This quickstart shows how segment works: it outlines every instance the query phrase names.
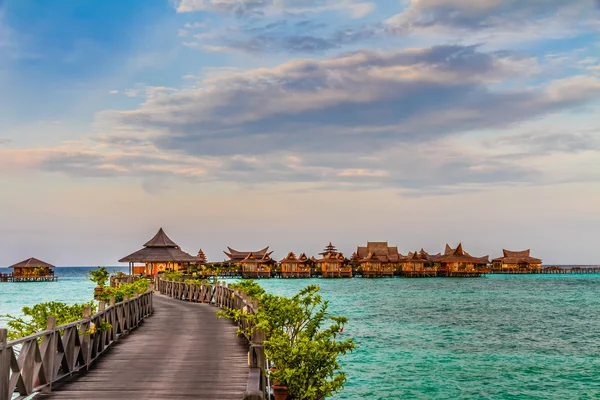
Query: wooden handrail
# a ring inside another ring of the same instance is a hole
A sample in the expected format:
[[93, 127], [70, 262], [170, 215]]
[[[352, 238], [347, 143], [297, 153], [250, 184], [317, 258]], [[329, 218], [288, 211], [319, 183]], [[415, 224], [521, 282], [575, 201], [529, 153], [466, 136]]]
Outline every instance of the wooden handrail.
[[[258, 301], [251, 298], [245, 293], [231, 288], [224, 282], [218, 282], [214, 284], [204, 281], [200, 285], [182, 280], [178, 281], [169, 281], [156, 276], [154, 287], [158, 289], [161, 294], [178, 300], [211, 304], [221, 308], [228, 308], [238, 310], [245, 310], [245, 313], [254, 314], [258, 308]], [[267, 361], [263, 346], [264, 334], [263, 330], [255, 330], [251, 338], [245, 335], [250, 344], [248, 357], [249, 369], [250, 367], [247, 387], [243, 400], [262, 400], [268, 398]], [[250, 326], [247, 318], [242, 318], [238, 324], [245, 333]]]
[[[96, 314], [91, 315], [91, 308], [84, 309], [84, 314], [81, 320], [58, 326], [54, 315], [48, 318], [46, 330], [17, 340], [7, 341], [7, 329], [0, 329], [0, 400], [10, 400], [16, 391], [19, 395], [13, 400], [25, 398], [36, 392], [50, 392], [54, 383], [81, 370], [87, 370], [95, 360], [123, 335], [136, 328], [144, 319], [152, 314], [152, 290], [116, 304], [113, 296], [108, 307], [101, 300]], [[110, 329], [101, 330], [103, 322], [111, 325]]]

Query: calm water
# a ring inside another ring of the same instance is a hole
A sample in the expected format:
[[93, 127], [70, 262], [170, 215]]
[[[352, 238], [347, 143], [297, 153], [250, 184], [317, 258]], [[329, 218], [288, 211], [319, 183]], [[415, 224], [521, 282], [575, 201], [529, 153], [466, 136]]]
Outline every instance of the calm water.
[[[423, 279], [263, 280], [259, 282], [268, 290], [278, 294], [290, 295], [310, 283], [320, 284], [324, 298], [330, 299], [332, 312], [345, 315], [351, 319], [343, 334], [353, 337], [360, 347], [342, 360], [349, 379], [338, 399], [458, 399], [594, 399], [600, 396], [600, 275], [510, 276], [495, 275], [479, 279]], [[58, 270], [65, 278], [57, 283], [0, 283], [0, 313], [19, 311], [20, 305], [53, 299], [71, 302], [89, 300], [93, 284], [85, 281], [80, 272]]]

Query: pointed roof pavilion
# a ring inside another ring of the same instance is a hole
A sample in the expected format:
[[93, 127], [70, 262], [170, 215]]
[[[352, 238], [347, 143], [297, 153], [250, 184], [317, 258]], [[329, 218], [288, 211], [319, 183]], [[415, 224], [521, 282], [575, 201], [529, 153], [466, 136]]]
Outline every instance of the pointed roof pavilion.
[[119, 262], [136, 262], [153, 263], [172, 262], [177, 263], [194, 262], [198, 261], [198, 258], [182, 251], [179, 246], [168, 237], [161, 227], [153, 238], [144, 244], [144, 248], [137, 251], [119, 260]]

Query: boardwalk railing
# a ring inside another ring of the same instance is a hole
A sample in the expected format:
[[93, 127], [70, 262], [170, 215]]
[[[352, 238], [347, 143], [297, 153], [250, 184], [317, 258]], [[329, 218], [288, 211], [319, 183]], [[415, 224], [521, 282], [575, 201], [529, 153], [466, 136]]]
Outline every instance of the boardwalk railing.
[[[204, 281], [200, 285], [183, 281], [169, 281], [156, 277], [155, 285], [162, 294], [172, 298], [184, 301], [206, 303], [222, 308], [229, 308], [242, 311], [248, 314], [254, 314], [258, 308], [258, 301], [247, 296], [244, 292], [232, 289], [224, 282], [218, 282], [214, 284]], [[244, 400], [262, 400], [268, 398], [267, 360], [265, 354], [263, 345], [264, 337], [264, 332], [256, 329], [251, 337], [245, 336], [250, 343], [248, 358], [249, 368], [249, 375]], [[245, 331], [250, 327], [248, 321], [243, 318], [238, 325]]]
[[103, 301], [99, 303], [98, 312], [92, 316], [89, 307], [84, 310], [83, 319], [56, 327], [56, 319], [53, 315], [48, 318], [46, 331], [11, 341], [7, 341], [7, 329], [0, 329], [0, 400], [10, 400], [17, 391], [18, 400], [40, 391], [50, 392], [54, 383], [81, 370], [87, 370], [93, 362], [124, 334], [135, 328], [152, 313], [152, 290], [115, 304], [115, 299], [112, 297], [108, 308]]

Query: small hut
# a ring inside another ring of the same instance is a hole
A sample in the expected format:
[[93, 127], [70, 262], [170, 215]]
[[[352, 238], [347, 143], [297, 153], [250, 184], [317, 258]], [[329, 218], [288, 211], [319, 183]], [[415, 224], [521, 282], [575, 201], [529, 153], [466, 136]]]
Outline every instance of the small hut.
[[530, 256], [530, 249], [519, 251], [512, 251], [503, 249], [503, 257], [496, 258], [492, 260], [492, 267], [494, 270], [507, 271], [529, 271], [542, 269], [542, 261], [541, 259]]
[[290, 252], [285, 258], [280, 261], [281, 269], [281, 277], [286, 278], [310, 278], [311, 274], [311, 260], [307, 257], [305, 253], [301, 253], [299, 257], [296, 257], [294, 253]]
[[22, 261], [9, 267], [11, 269], [13, 269], [12, 277], [12, 281], [16, 282], [37, 281], [53, 281], [58, 279], [54, 274], [54, 266], [48, 263], [33, 257]]
[[[151, 240], [144, 244], [143, 248], [119, 260], [119, 262], [129, 262], [130, 274], [137, 274], [154, 275], [161, 271], [187, 271], [192, 263], [198, 263], [197, 258], [181, 250], [179, 246], [169, 238], [161, 227], [157, 233]], [[138, 267], [134, 266], [136, 262], [143, 263], [146, 265]]]
[[240, 263], [242, 267], [242, 278], [270, 278], [271, 276], [272, 268], [275, 263], [275, 261], [271, 258], [269, 254], [265, 253], [262, 257], [257, 257], [254, 253], [250, 252]]

